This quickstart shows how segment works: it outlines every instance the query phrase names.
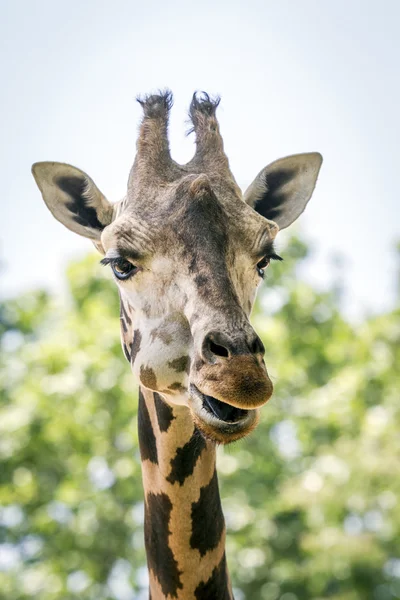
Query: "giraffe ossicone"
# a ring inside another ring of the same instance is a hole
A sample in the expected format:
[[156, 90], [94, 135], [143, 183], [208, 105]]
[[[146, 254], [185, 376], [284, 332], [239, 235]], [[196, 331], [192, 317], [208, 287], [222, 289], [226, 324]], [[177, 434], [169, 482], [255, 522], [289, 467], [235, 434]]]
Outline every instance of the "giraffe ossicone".
[[224, 551], [225, 529], [215, 469], [215, 443], [228, 443], [245, 436], [257, 425], [259, 408], [267, 402], [273, 391], [265, 364], [263, 344], [250, 324], [249, 317], [259, 283], [270, 261], [278, 258], [272, 245], [279, 230], [289, 226], [304, 210], [314, 189], [323, 157], [318, 152], [299, 154], [281, 159], [263, 168], [243, 195], [230, 170], [216, 116], [219, 99], [212, 99], [207, 93], [194, 94], [189, 113], [196, 138], [196, 150], [191, 162], [181, 166], [171, 158], [168, 140], [168, 117], [173, 95], [168, 91], [139, 99], [144, 112], [137, 143], [137, 153], [129, 177], [126, 197], [112, 205], [86, 173], [70, 165], [52, 162], [35, 163], [32, 170], [47, 206], [56, 218], [74, 232], [91, 239], [104, 257], [102, 263], [110, 265], [120, 292], [121, 341], [125, 355], [140, 383], [139, 433], [146, 504], [145, 539], [150, 577], [151, 598], [232, 598]]

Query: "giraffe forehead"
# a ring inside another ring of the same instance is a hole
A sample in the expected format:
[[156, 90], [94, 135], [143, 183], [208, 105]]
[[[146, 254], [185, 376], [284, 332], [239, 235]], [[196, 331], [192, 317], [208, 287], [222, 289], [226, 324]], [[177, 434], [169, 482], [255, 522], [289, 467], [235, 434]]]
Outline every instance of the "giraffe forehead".
[[219, 199], [214, 195], [197, 200], [178, 195], [168, 198], [168, 202], [161, 203], [149, 213], [131, 205], [103, 232], [102, 239], [103, 246], [107, 249], [114, 248], [129, 256], [139, 254], [148, 255], [159, 254], [164, 257], [175, 258], [181, 262], [186, 256], [208, 257], [205, 262], [213, 262], [213, 258], [224, 256], [229, 247], [231, 251], [245, 248], [250, 250], [256, 241], [271, 229], [268, 221], [259, 215], [242, 201], [236, 198]]

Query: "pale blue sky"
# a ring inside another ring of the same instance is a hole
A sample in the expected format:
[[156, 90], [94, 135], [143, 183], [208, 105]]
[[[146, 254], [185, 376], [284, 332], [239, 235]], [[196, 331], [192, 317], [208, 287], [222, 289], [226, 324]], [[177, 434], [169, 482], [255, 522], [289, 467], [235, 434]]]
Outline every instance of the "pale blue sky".
[[186, 162], [193, 152], [193, 138], [184, 138], [186, 111], [195, 88], [222, 95], [219, 117], [232, 170], [243, 189], [265, 164], [287, 154], [318, 150], [324, 155], [324, 163], [313, 198], [300, 224], [317, 249], [315, 258], [308, 264], [307, 277], [321, 286], [328, 280], [328, 258], [334, 251], [346, 255], [347, 262], [342, 275], [348, 289], [347, 304], [350, 314], [385, 308], [393, 301], [395, 266], [393, 247], [400, 234], [400, 217], [398, 193], [400, 83], [399, 44], [400, 2], [387, 0], [376, 2], [352, 0], [289, 0], [189, 2], [83, 1], [3, 0], [0, 27], [2, 93], [0, 97], [1, 138], [2, 208], [0, 257], [3, 263], [2, 288], [8, 295], [40, 284], [58, 290], [67, 260], [91, 249], [90, 243], [63, 228], [47, 211], [30, 173], [31, 163], [42, 160], [67, 161], [87, 171], [110, 200], [117, 200], [123, 195], [134, 152], [140, 108], [134, 101], [135, 95], [168, 86], [176, 96], [171, 123], [172, 154], [179, 161]]

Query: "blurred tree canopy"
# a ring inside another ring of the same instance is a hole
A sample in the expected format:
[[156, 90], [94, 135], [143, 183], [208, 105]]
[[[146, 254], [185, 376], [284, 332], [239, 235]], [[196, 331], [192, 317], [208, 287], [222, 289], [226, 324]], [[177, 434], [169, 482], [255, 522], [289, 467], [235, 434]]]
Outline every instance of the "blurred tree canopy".
[[[228, 529], [227, 553], [237, 600], [388, 600], [400, 598], [400, 317], [399, 309], [351, 325], [341, 315], [339, 285], [322, 294], [298, 278], [298, 266], [307, 259], [307, 246], [293, 237], [284, 252], [285, 262], [269, 268], [252, 319], [266, 346], [267, 365], [275, 384], [275, 395], [262, 412], [260, 427], [248, 438], [218, 451], [221, 492]], [[143, 539], [143, 498], [137, 438], [137, 388], [120, 347], [117, 290], [108, 272], [97, 266], [97, 255], [70, 265], [67, 273], [70, 295], [68, 307], [43, 292], [32, 292], [0, 304], [1, 357], [0, 362], [0, 598], [9, 600], [36, 599], [128, 600], [147, 597], [147, 576]]]

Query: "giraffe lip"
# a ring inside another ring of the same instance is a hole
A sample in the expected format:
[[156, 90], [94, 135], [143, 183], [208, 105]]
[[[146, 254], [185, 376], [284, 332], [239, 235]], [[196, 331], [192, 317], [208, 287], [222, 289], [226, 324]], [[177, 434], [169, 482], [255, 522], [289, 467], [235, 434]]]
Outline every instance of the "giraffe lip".
[[203, 410], [207, 414], [211, 416], [213, 420], [217, 420], [222, 423], [229, 425], [241, 424], [246, 421], [251, 411], [235, 407], [219, 400], [211, 396], [204, 394], [192, 383], [190, 386], [190, 392], [197, 400], [201, 402], [202, 413], [205, 417]]

